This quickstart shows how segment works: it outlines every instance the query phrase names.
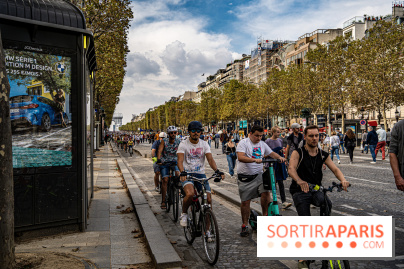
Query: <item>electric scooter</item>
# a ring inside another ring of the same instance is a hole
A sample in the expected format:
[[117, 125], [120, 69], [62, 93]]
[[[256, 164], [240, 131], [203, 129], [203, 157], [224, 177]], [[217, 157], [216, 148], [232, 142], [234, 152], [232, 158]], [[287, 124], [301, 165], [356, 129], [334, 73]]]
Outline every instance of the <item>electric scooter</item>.
[[[274, 172], [273, 164], [280, 161], [276, 159], [266, 159], [261, 161], [263, 162], [261, 163], [269, 163], [269, 168], [265, 168], [270, 171], [269, 172], [270, 176], [270, 182], [267, 182], [267, 181], [263, 179], [264, 188], [267, 189], [272, 189], [272, 191], [273, 201], [269, 204], [268, 209], [268, 216], [281, 216], [280, 213], [277, 198], [277, 197]], [[251, 210], [250, 213], [249, 221], [248, 221], [253, 230], [257, 230], [257, 220], [258, 214], [255, 210]]]

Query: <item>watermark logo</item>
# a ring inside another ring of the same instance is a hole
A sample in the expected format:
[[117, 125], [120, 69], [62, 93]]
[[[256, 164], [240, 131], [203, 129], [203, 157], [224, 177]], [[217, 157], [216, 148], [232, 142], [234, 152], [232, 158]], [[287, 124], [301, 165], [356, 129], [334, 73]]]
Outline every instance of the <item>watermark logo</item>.
[[333, 259], [362, 259], [367, 258], [378, 259], [383, 259], [394, 258], [394, 222], [392, 216], [307, 216], [293, 216], [271, 217], [258, 216], [257, 247], [257, 257], [273, 259], [283, 258], [290, 259], [326, 258]]

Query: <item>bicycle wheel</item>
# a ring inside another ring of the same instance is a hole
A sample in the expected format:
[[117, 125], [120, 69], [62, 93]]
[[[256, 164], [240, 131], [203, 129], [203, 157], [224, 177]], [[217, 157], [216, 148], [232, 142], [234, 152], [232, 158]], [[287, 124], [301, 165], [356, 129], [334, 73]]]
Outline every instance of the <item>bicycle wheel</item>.
[[217, 262], [219, 255], [220, 242], [218, 226], [216, 219], [211, 209], [205, 209], [205, 213], [202, 219], [202, 238], [205, 254], [210, 265], [214, 265]]
[[322, 263], [322, 269], [350, 269], [350, 265], [348, 260], [323, 260]]
[[171, 203], [172, 205], [171, 189], [171, 185], [169, 181], [167, 185], [166, 200], [165, 198], [166, 202], [166, 212], [168, 213], [170, 211]]
[[194, 203], [192, 203], [189, 207], [187, 211], [188, 218], [187, 225], [188, 226], [184, 227], [184, 234], [187, 241], [187, 243], [191, 245], [194, 242], [195, 238], [195, 233], [196, 219], [196, 215]]
[[176, 222], [177, 222], [179, 213], [179, 193], [178, 189], [173, 186], [172, 189], [172, 193], [173, 211], [173, 221]]

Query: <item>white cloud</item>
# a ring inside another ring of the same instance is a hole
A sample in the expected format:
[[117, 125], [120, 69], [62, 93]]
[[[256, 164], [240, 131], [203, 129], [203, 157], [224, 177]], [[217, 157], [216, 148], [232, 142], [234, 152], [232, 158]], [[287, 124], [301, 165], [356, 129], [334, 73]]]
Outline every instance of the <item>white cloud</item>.
[[132, 114], [138, 114], [146, 111], [150, 108], [163, 103], [173, 96], [177, 96], [188, 90], [196, 91], [197, 85], [206, 79], [202, 74], [212, 74], [240, 55], [230, 50], [231, 39], [227, 35], [204, 32], [205, 21], [200, 18], [188, 17], [184, 13], [172, 12], [178, 16], [170, 15], [171, 21], [164, 16], [168, 12], [163, 8], [165, 4], [158, 1], [155, 6], [145, 2], [143, 7], [153, 7], [151, 11], [152, 16], [165, 19], [148, 22], [147, 15], [139, 16], [134, 20], [142, 23], [133, 23], [129, 31], [129, 50], [127, 72], [121, 94], [121, 99], [115, 111], [124, 114], [123, 122], [129, 122]]
[[391, 8], [390, 3], [382, 0], [358, 0], [354, 1], [348, 0], [332, 1], [318, 1], [286, 0], [282, 1], [268, 0], [260, 0], [246, 6], [238, 6], [235, 13], [239, 19], [238, 24], [243, 32], [250, 33], [253, 38], [261, 35], [266, 38], [270, 39], [295, 40], [300, 36], [318, 29], [334, 29], [343, 27], [343, 22], [355, 16], [361, 16], [365, 14], [377, 16], [391, 14]]

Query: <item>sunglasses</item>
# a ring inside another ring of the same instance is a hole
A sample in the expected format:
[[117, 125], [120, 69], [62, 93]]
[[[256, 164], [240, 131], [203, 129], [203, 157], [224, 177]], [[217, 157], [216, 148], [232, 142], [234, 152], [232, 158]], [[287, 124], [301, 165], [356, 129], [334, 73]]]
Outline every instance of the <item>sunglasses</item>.
[[195, 133], [199, 133], [202, 131], [200, 130], [192, 129], [194, 130], [190, 130], [190, 132], [194, 133], [197, 132]]
[[177, 132], [171, 132], [168, 134], [177, 134]]

